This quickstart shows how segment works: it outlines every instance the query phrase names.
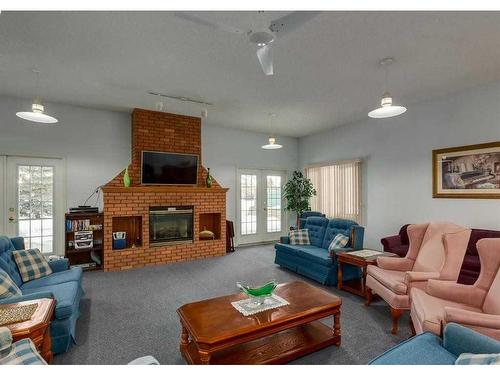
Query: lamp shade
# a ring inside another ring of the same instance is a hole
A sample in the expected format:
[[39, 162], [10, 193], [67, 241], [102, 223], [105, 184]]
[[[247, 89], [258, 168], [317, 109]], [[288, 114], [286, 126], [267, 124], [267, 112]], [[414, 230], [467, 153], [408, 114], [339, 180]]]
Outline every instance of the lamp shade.
[[44, 106], [38, 103], [32, 103], [32, 112], [17, 112], [16, 115], [18, 117], [28, 121], [40, 123], [45, 123], [49, 124], [56, 123], [59, 121], [57, 119], [44, 113]]
[[260, 147], [263, 149], [270, 150], [279, 149], [283, 147], [282, 145], [276, 143], [276, 139], [273, 137], [269, 137], [268, 142], [268, 143]]
[[406, 107], [402, 106], [393, 105], [392, 98], [389, 93], [385, 93], [382, 98], [380, 107], [375, 109], [369, 112], [368, 115], [371, 118], [388, 118], [397, 116], [402, 114], [407, 111]]

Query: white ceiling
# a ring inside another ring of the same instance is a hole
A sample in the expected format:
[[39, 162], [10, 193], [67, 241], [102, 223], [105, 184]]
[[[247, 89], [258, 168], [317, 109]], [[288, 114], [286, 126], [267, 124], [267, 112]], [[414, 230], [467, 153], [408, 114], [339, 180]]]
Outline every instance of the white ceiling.
[[[396, 101], [407, 105], [410, 113], [412, 103], [455, 92], [465, 88], [500, 79], [500, 12], [324, 12], [298, 29], [276, 41], [274, 45], [275, 75], [270, 77], [263, 74], [255, 56], [255, 50], [244, 37], [216, 30], [181, 19], [168, 12], [1, 12], [0, 17], [0, 94], [27, 98], [32, 96], [34, 83], [33, 67], [40, 70], [43, 100], [93, 107], [128, 111], [134, 107], [154, 108], [155, 98], [146, 93], [153, 91], [196, 98], [215, 103], [209, 110], [208, 124], [294, 136], [300, 136], [365, 118], [368, 111], [377, 105], [383, 90], [384, 75], [378, 64], [379, 59], [389, 56], [397, 58], [389, 73], [389, 87]], [[248, 29], [286, 14], [282, 12], [215, 12], [201, 13], [196, 14], [243, 29]], [[164, 110], [171, 112], [199, 115], [201, 107], [168, 100]], [[270, 111], [277, 114], [271, 127], [269, 117]]]

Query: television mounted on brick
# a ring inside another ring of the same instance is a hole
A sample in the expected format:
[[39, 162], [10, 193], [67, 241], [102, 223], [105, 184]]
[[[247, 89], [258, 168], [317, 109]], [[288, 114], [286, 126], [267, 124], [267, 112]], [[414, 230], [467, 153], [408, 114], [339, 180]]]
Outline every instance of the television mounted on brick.
[[177, 153], [149, 151], [142, 151], [141, 176], [141, 183], [145, 185], [197, 185], [198, 169], [198, 155]]

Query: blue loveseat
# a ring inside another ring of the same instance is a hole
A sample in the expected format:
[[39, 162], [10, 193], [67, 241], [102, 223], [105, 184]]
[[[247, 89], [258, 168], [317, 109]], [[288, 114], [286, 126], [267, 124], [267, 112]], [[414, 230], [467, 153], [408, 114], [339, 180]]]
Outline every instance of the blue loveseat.
[[0, 299], [0, 305], [42, 298], [54, 298], [56, 301], [55, 316], [50, 328], [52, 344], [52, 352], [55, 354], [65, 352], [69, 349], [75, 337], [75, 332], [76, 322], [80, 314], [79, 305], [83, 292], [81, 284], [82, 276], [82, 269], [79, 267], [69, 269], [69, 264], [67, 259], [63, 259], [49, 262], [51, 268], [53, 273], [44, 277], [24, 283], [23, 282], [16, 264], [11, 253], [16, 250], [24, 249], [24, 240], [21, 236], [10, 239], [5, 236], [0, 236], [0, 268], [7, 272], [14, 282], [18, 285], [22, 292], [22, 296], [17, 296]]
[[450, 323], [445, 326], [442, 340], [440, 337], [428, 332], [415, 336], [405, 341], [390, 349], [370, 362], [371, 365], [453, 365], [460, 354], [464, 353], [485, 354], [500, 353], [500, 342], [463, 326], [454, 323]]
[[[328, 250], [329, 244], [337, 234], [344, 234], [350, 238], [346, 248], [336, 249], [335, 253], [363, 249], [364, 228], [353, 221], [341, 219], [328, 219], [324, 217], [313, 216], [306, 219], [304, 228], [308, 229], [311, 245], [291, 245], [288, 236], [281, 237], [280, 243], [275, 244], [275, 263], [281, 266], [326, 285], [337, 285], [337, 262], [335, 256], [331, 255]], [[360, 276], [360, 271], [358, 267], [346, 265], [343, 268], [343, 274], [344, 280], [349, 280]]]

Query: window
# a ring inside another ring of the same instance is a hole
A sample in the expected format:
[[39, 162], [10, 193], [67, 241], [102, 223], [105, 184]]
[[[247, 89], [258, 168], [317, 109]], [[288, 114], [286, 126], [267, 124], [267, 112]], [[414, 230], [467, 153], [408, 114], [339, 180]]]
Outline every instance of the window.
[[349, 219], [361, 223], [361, 186], [360, 182], [361, 170], [361, 160], [354, 160], [335, 163], [330, 165], [312, 166], [306, 168], [306, 175], [312, 182], [317, 194], [311, 200], [311, 206], [312, 210], [319, 211], [330, 217]]

